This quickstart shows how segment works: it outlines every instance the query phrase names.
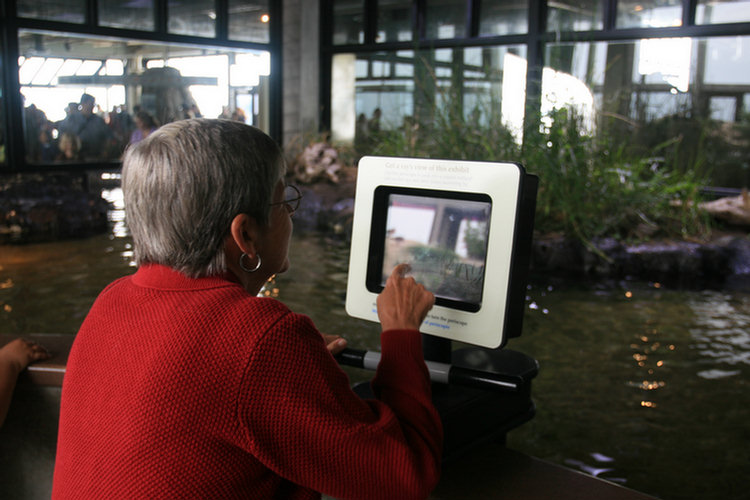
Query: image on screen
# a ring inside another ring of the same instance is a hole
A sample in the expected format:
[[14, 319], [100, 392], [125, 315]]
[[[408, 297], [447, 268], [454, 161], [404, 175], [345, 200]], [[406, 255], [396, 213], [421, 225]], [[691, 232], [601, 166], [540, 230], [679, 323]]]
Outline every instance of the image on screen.
[[383, 249], [381, 286], [383, 285], [395, 266], [401, 263], [408, 263], [411, 268], [410, 275], [436, 295], [438, 303], [445, 302], [465, 310], [478, 311], [481, 305], [486, 260], [491, 202], [488, 196], [472, 196], [478, 199], [463, 199], [447, 196], [426, 196], [395, 193], [387, 194], [387, 211]]

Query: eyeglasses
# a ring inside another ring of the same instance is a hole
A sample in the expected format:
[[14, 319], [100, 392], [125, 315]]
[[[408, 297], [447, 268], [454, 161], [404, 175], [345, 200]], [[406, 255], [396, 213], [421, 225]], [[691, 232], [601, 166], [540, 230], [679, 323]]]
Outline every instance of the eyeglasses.
[[288, 211], [290, 215], [295, 213], [298, 209], [302, 198], [302, 195], [300, 191], [296, 186], [292, 185], [286, 185], [284, 193], [284, 201], [270, 203], [269, 206], [280, 205], [284, 205]]

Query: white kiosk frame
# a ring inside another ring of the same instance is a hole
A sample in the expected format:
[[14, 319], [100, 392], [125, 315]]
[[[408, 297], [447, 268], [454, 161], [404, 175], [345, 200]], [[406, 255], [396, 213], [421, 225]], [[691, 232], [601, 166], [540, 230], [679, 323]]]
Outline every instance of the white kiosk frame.
[[[508, 338], [520, 335], [538, 179], [524, 171], [523, 166], [515, 163], [380, 157], [367, 156], [359, 161], [346, 304], [347, 313], [352, 316], [377, 322], [376, 297], [382, 287], [377, 281], [380, 273], [386, 274], [389, 270], [383, 269], [389, 228], [385, 219], [394, 199], [418, 205], [420, 199], [441, 205], [459, 206], [463, 203], [476, 212], [483, 210], [488, 212], [480, 222], [485, 235], [484, 263], [471, 268], [475, 275], [473, 280], [481, 285], [479, 298], [453, 300], [436, 292], [437, 300], [420, 329], [421, 333], [492, 349], [503, 347]], [[456, 265], [443, 267], [443, 283], [451, 280], [450, 272], [455, 272]], [[436, 227], [441, 221], [434, 218]], [[456, 241], [455, 230], [452, 243]]]

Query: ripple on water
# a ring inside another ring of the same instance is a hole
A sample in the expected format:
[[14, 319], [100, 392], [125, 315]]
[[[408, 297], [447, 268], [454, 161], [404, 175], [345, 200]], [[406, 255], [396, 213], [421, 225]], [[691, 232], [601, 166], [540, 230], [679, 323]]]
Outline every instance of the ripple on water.
[[[694, 341], [691, 347], [706, 358], [706, 363], [736, 365], [741, 364], [745, 365], [750, 364], [750, 305], [747, 300], [729, 294], [718, 292], [704, 292], [700, 296], [692, 298], [687, 301], [694, 314], [693, 323], [689, 330]], [[724, 370], [718, 368], [701, 371], [703, 378], [715, 379], [734, 375], [735, 370]]]
[[[538, 411], [536, 417], [508, 435], [509, 447], [668, 499], [693, 498], [708, 500], [738, 497], [732, 493], [750, 491], [748, 480], [747, 423], [750, 419], [746, 366], [750, 361], [750, 294], [667, 290], [654, 284], [640, 288], [628, 285], [624, 290], [584, 290], [529, 286], [523, 335], [507, 345], [539, 360], [541, 368], [531, 391]], [[19, 334], [42, 332], [74, 333], [97, 294], [113, 279], [133, 272], [130, 239], [105, 235], [84, 240], [0, 248], [0, 332]], [[296, 236], [291, 248], [292, 269], [267, 288], [294, 310], [311, 316], [322, 331], [347, 337], [352, 347], [379, 348], [379, 325], [346, 316], [343, 305], [349, 247], [317, 236]]]
[[699, 371], [697, 375], [702, 378], [710, 380], [726, 378], [742, 374], [740, 370], [736, 370], [730, 371], [715, 369]]

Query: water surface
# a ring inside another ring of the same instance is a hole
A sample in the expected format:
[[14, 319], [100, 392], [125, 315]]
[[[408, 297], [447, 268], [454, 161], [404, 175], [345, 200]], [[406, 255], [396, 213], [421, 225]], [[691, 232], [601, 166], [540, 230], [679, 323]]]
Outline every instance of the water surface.
[[[713, 291], [670, 291], [656, 283], [642, 283], [608, 290], [565, 288], [536, 285], [529, 287], [523, 337], [511, 340], [508, 346], [537, 358], [542, 366], [532, 391], [537, 408], [536, 418], [508, 435], [509, 447], [666, 499], [750, 499], [750, 392], [748, 388], [750, 353], [750, 294]], [[20, 246], [0, 246], [0, 333], [75, 333], [100, 290], [114, 278], [133, 272], [131, 243], [121, 224], [121, 212], [113, 212], [113, 233], [82, 240]], [[269, 284], [265, 293], [278, 297], [296, 311], [310, 315], [322, 331], [344, 335], [353, 347], [378, 347], [378, 325], [348, 317], [344, 310], [348, 260], [348, 245], [319, 235], [295, 236], [291, 253], [292, 269]], [[368, 373], [351, 369], [350, 376], [361, 381]]]

